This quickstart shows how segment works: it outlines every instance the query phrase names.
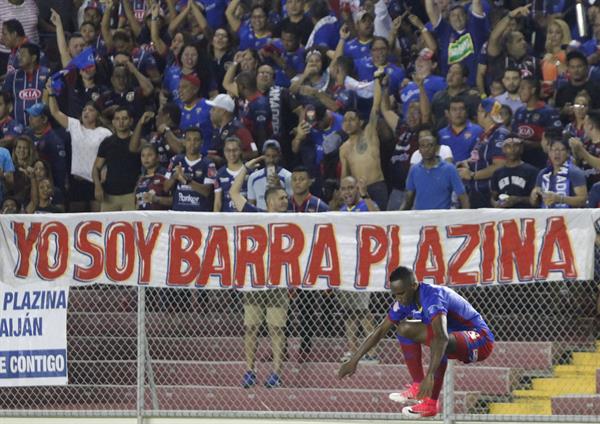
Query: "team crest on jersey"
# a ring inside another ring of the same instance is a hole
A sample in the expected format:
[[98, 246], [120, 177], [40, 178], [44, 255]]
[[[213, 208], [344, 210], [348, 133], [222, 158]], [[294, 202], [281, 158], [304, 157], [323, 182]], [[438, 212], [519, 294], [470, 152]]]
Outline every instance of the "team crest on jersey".
[[540, 118], [540, 114], [538, 113], [534, 113], [532, 116], [532, 121], [536, 122], [539, 121]]
[[93, 92], [91, 96], [91, 100], [95, 102], [96, 101], [97, 101], [100, 96], [100, 94], [96, 92]]
[[468, 131], [464, 133], [464, 137], [466, 138], [470, 138], [472, 135], [472, 133]]
[[213, 178], [216, 177], [217, 173], [217, 170], [214, 164], [210, 164], [207, 170], [207, 175], [209, 178]]
[[36, 100], [40, 98], [42, 94], [40, 90], [32, 88], [28, 88], [20, 91], [18, 97], [22, 100], [27, 101]]
[[201, 177], [203, 173], [203, 171], [201, 170], [196, 170], [195, 173], [195, 177]]
[[133, 91], [131, 91], [126, 94], [126, 101], [131, 102], [133, 101], [135, 97], [135, 92]]

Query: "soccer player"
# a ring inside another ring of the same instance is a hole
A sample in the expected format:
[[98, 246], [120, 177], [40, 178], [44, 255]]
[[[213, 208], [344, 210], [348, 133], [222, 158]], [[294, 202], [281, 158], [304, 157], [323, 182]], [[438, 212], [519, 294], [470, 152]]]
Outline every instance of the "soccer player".
[[[465, 299], [447, 287], [418, 282], [413, 272], [409, 268], [400, 266], [390, 274], [390, 290], [395, 301], [391, 306], [387, 316], [361, 345], [348, 361], [342, 364], [338, 372], [339, 379], [353, 374], [362, 356], [375, 346], [394, 327], [403, 352], [408, 369], [413, 381], [410, 387], [403, 392], [390, 394], [390, 399], [400, 402], [404, 402], [420, 399], [418, 404], [403, 408], [403, 414], [413, 418], [435, 416], [438, 412], [438, 400], [442, 385], [448, 359], [457, 359], [465, 363], [483, 361], [491, 354], [494, 344], [494, 336], [481, 316]], [[430, 346], [430, 358], [428, 372], [424, 374], [421, 358], [421, 348], [423, 344]], [[421, 322], [411, 321], [420, 318]]]

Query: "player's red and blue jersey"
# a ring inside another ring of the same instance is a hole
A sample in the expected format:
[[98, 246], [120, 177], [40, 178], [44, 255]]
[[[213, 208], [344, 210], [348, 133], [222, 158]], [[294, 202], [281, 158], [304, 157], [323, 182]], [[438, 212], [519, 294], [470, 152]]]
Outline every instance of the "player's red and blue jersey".
[[450, 125], [444, 128], [439, 131], [439, 140], [440, 144], [449, 146], [451, 148], [453, 157], [456, 162], [460, 162], [469, 158], [474, 147], [479, 137], [483, 132], [482, 127], [469, 121], [467, 121], [465, 128], [457, 134]]
[[[415, 82], [412, 81], [402, 89], [400, 95], [400, 99], [403, 105], [403, 115], [407, 117], [408, 106], [413, 102], [419, 100], [419, 88]], [[431, 101], [435, 93], [446, 89], [447, 85], [446, 81], [443, 77], [435, 75], [429, 75], [424, 80], [424, 87], [429, 100]], [[390, 91], [390, 94], [394, 95], [396, 94]]]
[[[166, 177], [169, 178], [177, 165], [181, 165], [186, 179], [190, 179], [199, 184], [209, 184], [214, 185], [217, 171], [214, 163], [207, 158], [203, 156], [193, 161], [191, 161], [182, 154], [172, 158], [167, 172]], [[178, 181], [173, 194], [173, 205], [172, 209], [178, 211], [194, 211], [198, 212], [207, 211], [212, 211], [213, 208], [209, 197], [203, 195], [192, 188], [191, 184], [183, 184]]]
[[324, 201], [317, 197], [309, 193], [308, 197], [304, 201], [302, 204], [297, 204], [292, 195], [289, 202], [288, 210], [289, 212], [308, 213], [325, 212], [329, 211], [329, 207]]
[[[236, 177], [241, 170], [234, 172], [228, 169], [227, 166], [222, 166], [217, 172], [217, 187], [214, 192], [222, 192], [221, 212], [238, 212], [230, 196], [230, 189]], [[242, 196], [246, 197], [247, 193], [247, 186], [248, 176], [247, 174], [240, 192]]]
[[42, 94], [47, 80], [49, 76], [49, 72], [48, 68], [38, 66], [32, 73], [28, 73], [20, 69], [6, 76], [2, 90], [12, 93], [14, 99], [13, 116], [17, 122], [24, 125], [28, 125], [28, 116], [25, 110], [30, 107], [42, 101]]
[[185, 132], [186, 129], [193, 127], [198, 128], [201, 130], [203, 142], [202, 148], [202, 153], [205, 154], [209, 147], [212, 137], [212, 124], [210, 120], [210, 112], [211, 106], [207, 104], [204, 98], [197, 100], [197, 103], [191, 106], [185, 105], [179, 98], [176, 102], [181, 111], [181, 118], [179, 127]]
[[[509, 132], [507, 128], [501, 125], [496, 125], [480, 135], [471, 153], [471, 157], [467, 160], [471, 171], [477, 171], [486, 168], [493, 163], [493, 159], [504, 159], [502, 148], [505, 139], [509, 136]], [[470, 182], [470, 190], [474, 189], [478, 191], [490, 191], [490, 178], [486, 179], [474, 180]]]
[[470, 331], [485, 332], [489, 340], [493, 341], [494, 337], [488, 326], [480, 314], [473, 307], [470, 303], [451, 289], [444, 286], [420, 283], [418, 288], [419, 292], [419, 296], [420, 306], [415, 304], [407, 306], [401, 305], [397, 300], [392, 304], [388, 312], [388, 319], [393, 322], [396, 323], [408, 318], [421, 320], [423, 324], [430, 325], [435, 317], [439, 315], [446, 315], [447, 319], [447, 329], [448, 333], [460, 331]]
[[259, 50], [268, 44], [271, 40], [270, 34], [262, 37], [256, 36], [248, 20], [245, 20], [241, 25], [238, 32], [238, 36], [240, 41], [238, 50], [241, 51], [251, 48]]
[[343, 53], [344, 56], [349, 57], [353, 59], [356, 64], [360, 59], [368, 58], [371, 54], [372, 39], [367, 42], [361, 42], [358, 38], [354, 38], [354, 39], [347, 41], [344, 46]]

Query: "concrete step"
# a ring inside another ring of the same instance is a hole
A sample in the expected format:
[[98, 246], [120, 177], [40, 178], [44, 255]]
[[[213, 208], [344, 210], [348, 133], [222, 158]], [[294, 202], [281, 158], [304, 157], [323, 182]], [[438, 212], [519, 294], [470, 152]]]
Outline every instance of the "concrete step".
[[546, 400], [542, 401], [530, 401], [526, 403], [491, 403], [489, 406], [490, 414], [497, 415], [552, 415], [552, 405], [550, 400]]
[[573, 357], [572, 364], [577, 365], [590, 366], [594, 366], [600, 368], [600, 352], [573, 352]]
[[600, 395], [597, 394], [593, 395], [580, 395], [572, 394], [570, 395], [566, 395], [553, 397], [551, 401], [552, 405], [552, 413], [555, 415], [583, 415], [600, 416]]
[[596, 376], [594, 375], [591, 377], [583, 376], [575, 378], [564, 377], [558, 378], [535, 378], [532, 382], [532, 389], [549, 392], [556, 394], [583, 393], [596, 393]]

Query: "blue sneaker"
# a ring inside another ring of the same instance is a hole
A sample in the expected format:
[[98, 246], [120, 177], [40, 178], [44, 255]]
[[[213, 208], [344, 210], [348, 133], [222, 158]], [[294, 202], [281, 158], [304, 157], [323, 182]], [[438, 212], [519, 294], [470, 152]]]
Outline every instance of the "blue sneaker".
[[273, 372], [269, 377], [265, 383], [265, 387], [268, 388], [274, 388], [281, 387], [282, 383], [281, 379], [278, 374], [277, 374]]
[[243, 381], [242, 385], [244, 388], [248, 388], [252, 387], [256, 385], [256, 377], [255, 373], [251, 370], [248, 371], [247, 370], [243, 377]]

